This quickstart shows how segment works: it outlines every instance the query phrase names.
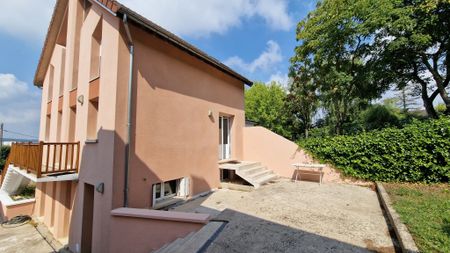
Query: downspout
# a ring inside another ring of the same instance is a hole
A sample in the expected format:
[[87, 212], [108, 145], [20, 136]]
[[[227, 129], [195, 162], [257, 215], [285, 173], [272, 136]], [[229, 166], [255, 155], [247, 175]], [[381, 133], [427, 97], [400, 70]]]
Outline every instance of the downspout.
[[131, 140], [132, 108], [132, 91], [133, 73], [134, 51], [134, 46], [128, 24], [127, 14], [124, 14], [123, 18], [123, 22], [128, 40], [129, 53], [130, 57], [129, 68], [128, 91], [128, 98], [127, 104], [128, 108], [127, 117], [127, 138], [125, 144], [125, 162], [124, 185], [124, 193], [123, 206], [128, 208], [128, 204], [129, 176], [129, 167], [130, 153], [131, 155], [130, 148]]

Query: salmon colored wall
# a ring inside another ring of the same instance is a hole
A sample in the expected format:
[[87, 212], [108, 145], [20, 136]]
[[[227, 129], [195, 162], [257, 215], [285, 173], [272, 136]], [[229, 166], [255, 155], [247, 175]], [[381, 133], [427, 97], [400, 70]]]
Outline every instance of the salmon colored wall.
[[[244, 115], [244, 84], [226, 75], [214, 68], [140, 29], [132, 29], [131, 33], [135, 43], [134, 83], [135, 87], [133, 98], [133, 111], [132, 134], [130, 181], [130, 207], [151, 207], [151, 190], [154, 183], [186, 177], [191, 177], [191, 196], [219, 187], [218, 151], [219, 139], [219, 131], [218, 120], [220, 114], [233, 115], [232, 131], [232, 158], [242, 159], [242, 130], [245, 124]], [[208, 110], [212, 111], [213, 117], [208, 116]]]
[[[49, 110], [51, 114], [49, 141], [56, 141], [59, 134], [61, 142], [68, 141], [70, 125], [70, 106], [73, 106], [73, 98], [69, 99], [73, 88], [77, 85], [76, 98], [83, 97], [85, 103], [76, 102], [75, 140], [81, 141], [79, 182], [63, 182], [38, 184], [36, 195], [38, 205], [35, 216], [43, 216], [43, 220], [57, 238], [63, 239], [69, 235], [69, 247], [74, 252], [80, 249], [83, 191], [84, 187], [77, 187], [77, 185], [86, 183], [96, 186], [100, 183], [104, 183], [105, 187], [104, 195], [95, 191], [95, 196], [93, 236], [93, 252], [108, 252], [110, 214], [112, 199], [112, 179], [115, 133], [115, 115], [118, 60], [119, 28], [121, 21], [109, 14], [95, 3], [85, 17], [79, 13], [81, 6], [79, 0], [69, 0], [68, 22], [66, 56], [62, 56], [63, 46], [56, 45], [51, 60], [55, 74], [52, 97], [48, 97], [49, 74], [45, 78], [43, 86], [40, 132], [40, 139], [44, 141], [46, 126], [45, 116]], [[88, 100], [91, 94], [89, 84], [90, 54], [91, 36], [98, 22], [102, 22], [102, 45], [101, 72], [99, 87], [94, 91], [99, 95], [98, 138], [98, 143], [92, 144], [84, 144], [87, 136], [88, 112]], [[59, 89], [59, 79], [64, 81], [62, 103], [48, 103], [49, 99], [58, 102]], [[61, 128], [57, 128], [58, 116], [58, 107], [62, 108]], [[78, 40], [79, 42], [79, 59], [76, 55]], [[76, 27], [82, 23], [79, 33]], [[66, 64], [61, 64], [64, 58]], [[48, 104], [52, 107], [47, 109]], [[63, 70], [65, 74], [62, 79]], [[65, 69], [60, 68], [65, 65]], [[73, 69], [78, 68], [78, 72]]]
[[[79, 252], [81, 239], [83, 212], [84, 184], [97, 185], [104, 183], [104, 194], [94, 191], [93, 252], [110, 252], [112, 239], [111, 209], [121, 206], [123, 199], [124, 158], [124, 143], [126, 138], [128, 65], [129, 57], [121, 19], [111, 15], [95, 3], [84, 18], [80, 13], [80, 0], [68, 0], [67, 44], [65, 48], [59, 45], [55, 47], [51, 60], [55, 72], [52, 97], [48, 95], [49, 73], [45, 78], [43, 86], [40, 131], [40, 140], [44, 140], [46, 135], [46, 114], [51, 114], [48, 141], [69, 141], [71, 111], [75, 101], [76, 109], [75, 139], [81, 143], [79, 182], [37, 183], [35, 216], [42, 217], [44, 222], [58, 239], [68, 237], [68, 246], [74, 252]], [[136, 47], [134, 74], [133, 112], [130, 181], [130, 207], [151, 207], [151, 187], [153, 183], [184, 177], [191, 177], [191, 196], [219, 186], [218, 153], [219, 132], [218, 125], [219, 114], [234, 115], [232, 129], [232, 158], [243, 159], [244, 95], [244, 84], [197, 59], [137, 28], [131, 28]], [[102, 22], [101, 69], [98, 89], [90, 89], [91, 41], [92, 35], [98, 22]], [[98, 94], [97, 143], [86, 143], [89, 118], [88, 110], [89, 98]], [[58, 121], [58, 108], [63, 110]], [[59, 104], [59, 94], [64, 94]], [[214, 114], [208, 118], [209, 109]], [[80, 104], [79, 99], [83, 98], [84, 102]], [[76, 86], [76, 96], [73, 90]], [[61, 93], [60, 86], [64, 89]]]
[[190, 233], [197, 231], [201, 228], [208, 222], [209, 218], [206, 214], [158, 211], [145, 209], [121, 208], [112, 211], [113, 215], [111, 225], [112, 230], [111, 237], [111, 252], [151, 252], [161, 247], [165, 244], [174, 241], [175, 239], [184, 237]]
[[[250, 161], [258, 161], [272, 170], [279, 176], [289, 178], [295, 178], [293, 163], [319, 163], [312, 158], [303, 150], [299, 148], [297, 144], [263, 127], [258, 126], [256, 127], [244, 127], [244, 159]], [[339, 175], [334, 169], [327, 165], [327, 167], [323, 169], [324, 173], [323, 182], [327, 182], [339, 180]], [[308, 177], [308, 179], [319, 180], [316, 178], [312, 178]]]
[[35, 202], [30, 202], [16, 205], [6, 206], [2, 205], [1, 201], [0, 203], [0, 218], [2, 218], [5, 220], [7, 220], [19, 215], [29, 215], [29, 216], [33, 215], [35, 208]]

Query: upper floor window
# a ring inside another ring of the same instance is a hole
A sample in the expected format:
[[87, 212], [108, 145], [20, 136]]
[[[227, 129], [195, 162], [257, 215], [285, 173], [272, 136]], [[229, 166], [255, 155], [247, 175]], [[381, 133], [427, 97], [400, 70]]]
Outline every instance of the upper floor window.
[[51, 64], [49, 69], [48, 76], [48, 101], [51, 101], [53, 96], [53, 91], [54, 75], [54, 66], [52, 65]]
[[102, 29], [102, 20], [100, 19], [92, 35], [91, 42], [91, 59], [90, 64], [91, 62], [90, 71], [90, 80], [96, 79], [100, 76], [101, 56], [101, 51]]

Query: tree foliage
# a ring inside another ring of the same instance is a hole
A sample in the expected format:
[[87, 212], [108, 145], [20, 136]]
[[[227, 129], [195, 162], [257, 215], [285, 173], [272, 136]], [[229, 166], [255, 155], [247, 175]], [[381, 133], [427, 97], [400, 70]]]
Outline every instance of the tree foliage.
[[245, 91], [245, 111], [247, 119], [256, 122], [260, 125], [265, 127], [279, 134], [288, 138], [292, 138], [288, 122], [288, 115], [286, 112], [285, 107], [286, 91], [277, 83], [266, 84], [259, 82], [255, 82], [252, 87]]
[[0, 150], [0, 171], [4, 169], [3, 168], [5, 164], [7, 158], [9, 154], [10, 148], [9, 146], [2, 146]]
[[448, 108], [446, 113], [450, 113], [450, 101], [446, 88], [450, 81], [448, 70], [450, 63], [449, 55], [450, 45], [450, 0], [412, 0], [406, 1], [392, 0], [387, 3], [388, 8], [378, 11], [384, 13], [386, 19], [379, 23], [377, 31], [374, 35], [374, 42], [372, 46], [372, 56], [369, 62], [376, 77], [381, 82], [389, 84], [395, 84], [401, 88], [407, 85], [418, 86], [426, 110], [429, 116], [436, 119], [437, 115], [432, 103], [439, 94]]
[[[298, 125], [293, 129], [303, 129], [303, 136], [308, 139], [309, 131], [312, 126], [312, 120], [318, 108], [319, 102], [317, 87], [313, 75], [312, 77], [313, 71], [308, 70], [306, 65], [299, 66], [299, 69], [293, 70], [297, 73], [290, 74], [294, 77], [289, 89], [289, 93], [286, 100], [286, 107], [290, 115], [291, 115], [294, 126]], [[301, 136], [295, 135], [296, 138]]]
[[350, 123], [360, 111], [365, 109], [366, 105], [377, 98], [390, 87], [404, 89], [406, 85], [418, 88], [429, 117], [438, 117], [432, 104], [435, 98], [440, 95], [447, 107], [446, 113], [450, 113], [450, 101], [446, 89], [450, 80], [448, 73], [450, 59], [448, 55], [450, 35], [450, 0], [324, 0], [318, 2], [316, 9], [309, 13], [307, 17], [299, 22], [297, 29], [297, 39], [299, 43], [291, 60], [290, 76], [295, 80], [299, 80], [304, 75], [312, 78], [321, 106], [327, 114], [327, 122], [333, 125], [337, 134], [342, 134], [344, 125]]

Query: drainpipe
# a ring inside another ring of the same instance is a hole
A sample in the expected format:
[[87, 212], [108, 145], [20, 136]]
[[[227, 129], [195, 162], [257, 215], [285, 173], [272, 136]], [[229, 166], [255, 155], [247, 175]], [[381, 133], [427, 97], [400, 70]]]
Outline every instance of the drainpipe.
[[125, 144], [125, 163], [124, 184], [124, 193], [123, 206], [128, 208], [128, 200], [129, 170], [130, 148], [131, 140], [132, 108], [132, 91], [133, 73], [134, 51], [134, 46], [130, 31], [128, 24], [127, 14], [124, 14], [123, 18], [123, 22], [128, 40], [129, 53], [130, 57], [129, 68], [128, 93], [128, 99], [127, 104], [128, 108], [127, 117], [127, 138]]

